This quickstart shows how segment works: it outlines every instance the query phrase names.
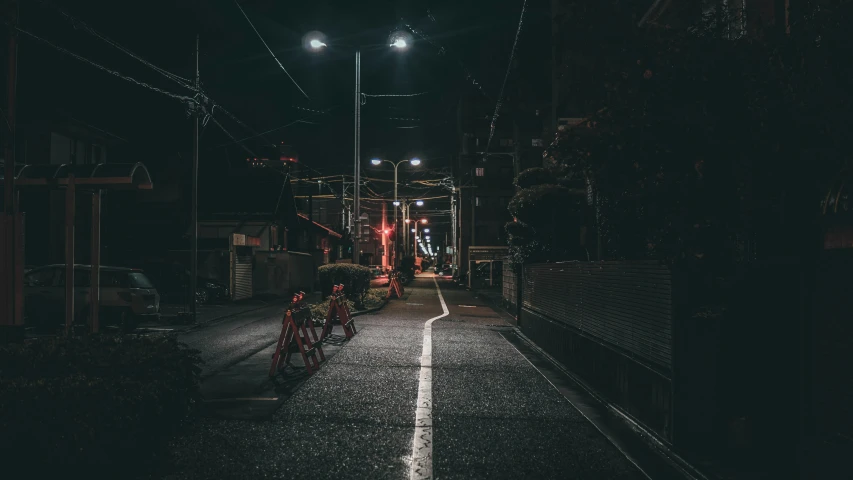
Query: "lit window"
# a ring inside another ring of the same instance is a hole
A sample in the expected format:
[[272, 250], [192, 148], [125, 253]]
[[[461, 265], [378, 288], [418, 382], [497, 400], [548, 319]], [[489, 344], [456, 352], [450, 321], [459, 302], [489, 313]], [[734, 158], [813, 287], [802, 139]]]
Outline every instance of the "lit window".
[[484, 168], [476, 168], [476, 176], [481, 177], [485, 176], [484, 175]]

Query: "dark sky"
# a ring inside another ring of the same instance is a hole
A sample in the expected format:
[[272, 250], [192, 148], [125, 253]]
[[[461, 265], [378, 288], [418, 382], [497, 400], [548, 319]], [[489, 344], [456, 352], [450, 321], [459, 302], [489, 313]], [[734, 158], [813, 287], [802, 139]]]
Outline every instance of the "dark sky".
[[[291, 145], [300, 154], [300, 161], [325, 174], [349, 173], [352, 169], [354, 54], [350, 45], [362, 45], [362, 92], [370, 94], [405, 94], [429, 92], [417, 97], [370, 97], [362, 108], [362, 139], [365, 167], [373, 154], [394, 160], [417, 155], [424, 159], [423, 177], [436, 178], [436, 170], [446, 169], [456, 149], [456, 111], [460, 94], [479, 94], [465, 73], [473, 75], [492, 100], [497, 97], [520, 13], [522, 0], [360, 2], [331, 0], [302, 2], [243, 0], [241, 6], [287, 70], [310, 98], [305, 98], [274, 60], [232, 0], [148, 0], [144, 1], [51, 0], [56, 5], [105, 36], [160, 67], [185, 78], [193, 78], [195, 34], [201, 35], [201, 76], [203, 88], [211, 98], [251, 128], [252, 132], [221, 112], [214, 117], [238, 140], [260, 132], [273, 131], [244, 144], [259, 155], [267, 140]], [[137, 157], [157, 172], [170, 163], [190, 158], [191, 122], [181, 101], [124, 80], [21, 34], [19, 57], [19, 119], [36, 118], [58, 108], [129, 140]], [[191, 92], [78, 27], [50, 5], [36, 0], [22, 0], [20, 27], [105, 67], [174, 94], [187, 95]], [[229, 144], [232, 140], [210, 121], [201, 137], [201, 170], [225, 175], [249, 155], [237, 145]], [[424, 32], [432, 42], [416, 37], [414, 46], [403, 54], [387, 48], [388, 35], [405, 27], [405, 22]], [[303, 36], [311, 30], [323, 31], [331, 48], [317, 55], [302, 48]], [[532, 1], [524, 33], [538, 29], [536, 8], [548, 7], [546, 0]], [[301, 118], [306, 122], [278, 128]]]

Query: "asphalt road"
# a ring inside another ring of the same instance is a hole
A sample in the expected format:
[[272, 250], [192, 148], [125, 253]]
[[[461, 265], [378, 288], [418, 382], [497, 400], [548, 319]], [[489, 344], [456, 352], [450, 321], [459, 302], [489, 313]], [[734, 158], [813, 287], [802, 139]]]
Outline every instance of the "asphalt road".
[[[500, 315], [465, 291], [455, 289], [450, 282], [440, 280], [444, 309], [432, 275], [423, 275], [407, 288], [407, 298], [394, 301], [379, 313], [356, 318], [360, 332], [312, 377], [267, 421], [253, 421], [202, 419], [174, 445], [177, 468], [166, 478], [390, 478], [472, 478], [639, 479], [646, 478], [501, 335], [508, 327]], [[240, 317], [185, 335], [184, 340], [203, 350], [211, 372], [274, 339], [278, 318], [258, 311], [247, 318]], [[423, 348], [426, 337], [431, 338], [431, 349]], [[412, 469], [412, 458], [418, 458], [418, 469]], [[423, 327], [432, 318], [430, 332]]]
[[201, 351], [204, 362], [202, 376], [206, 377], [244, 359], [274, 343], [277, 339], [277, 333], [280, 328], [283, 311], [287, 304], [277, 304], [269, 307], [213, 322], [200, 328], [179, 334], [179, 339], [191, 347]]

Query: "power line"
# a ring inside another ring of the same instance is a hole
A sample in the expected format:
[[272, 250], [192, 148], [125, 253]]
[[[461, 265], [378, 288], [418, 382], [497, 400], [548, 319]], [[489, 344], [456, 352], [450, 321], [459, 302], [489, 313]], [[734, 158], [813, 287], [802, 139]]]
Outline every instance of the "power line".
[[72, 52], [65, 48], [57, 45], [35, 34], [23, 29], [18, 26], [10, 25], [7, 21], [6, 25], [56, 50], [101, 70], [124, 80], [138, 85], [148, 89], [171, 97], [191, 105], [200, 103], [196, 99], [188, 96], [175, 94], [135, 79], [116, 71], [103, 66], [76, 53]]
[[261, 41], [279, 66], [293, 83], [305, 97], [306, 99], [310, 100], [310, 98], [292, 77], [279, 60], [250, 20], [248, 16], [245, 12], [240, 5], [238, 0], [235, 0], [234, 2], [256, 34]]
[[270, 129], [264, 132], [254, 134], [254, 135], [238, 140], [234, 140], [230, 143], [226, 143], [216, 146], [215, 148], [225, 147], [237, 143], [241, 143], [245, 141], [260, 137], [278, 130], [280, 130], [314, 117], [318, 115], [325, 114], [337, 107], [338, 106], [333, 106], [324, 111], [312, 114], [290, 122], [284, 125]]
[[[447, 51], [444, 47], [438, 44], [421, 31], [413, 27], [409, 24], [405, 23], [405, 19], [401, 18], [401, 20], [406, 28], [407, 28], [413, 33], [429, 43], [438, 50], [438, 54], [441, 56], [445, 55]], [[471, 72], [457, 56], [457, 62], [465, 74], [467, 80], [472, 82], [472, 83], [485, 98], [492, 99], [484, 90], [481, 83], [475, 78]]]
[[118, 43], [106, 36], [100, 33], [80, 19], [72, 15], [58, 6], [46, 0], [36, 0], [37, 2], [54, 9], [63, 17], [71, 23], [75, 29], [81, 29], [93, 36], [103, 41], [122, 52], [128, 55], [141, 63], [156, 71], [165, 77], [186, 88], [195, 91], [197, 91], [191, 80], [181, 77], [166, 70], [150, 62]]
[[485, 151], [488, 156], [489, 147], [495, 131], [496, 125], [503, 99], [504, 90], [512, 67], [515, 54], [522, 27], [527, 4], [527, 0], [524, 0], [523, 3], [516, 33], [512, 47], [507, 68], [496, 104], [495, 110], [492, 119], [489, 136]]

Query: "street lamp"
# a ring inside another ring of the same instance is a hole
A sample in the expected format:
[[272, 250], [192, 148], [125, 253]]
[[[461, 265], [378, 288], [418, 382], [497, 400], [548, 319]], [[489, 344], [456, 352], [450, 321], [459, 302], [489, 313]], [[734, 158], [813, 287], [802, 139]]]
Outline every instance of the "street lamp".
[[[424, 203], [423, 200], [417, 200], [409, 202], [404, 200], [402, 203], [402, 206], [404, 221], [407, 225], [413, 221], [409, 218], [409, 210], [412, 205], [423, 206]], [[406, 236], [409, 232], [403, 229], [404, 236], [403, 240], [404, 244], [404, 253], [407, 254], [409, 253], [409, 238]]]
[[430, 233], [430, 229], [428, 228], [426, 228], [422, 231], [424, 231], [424, 233]]
[[[415, 241], [417, 241], [418, 240], [417, 231], [418, 224], [426, 224], [428, 220], [424, 218], [419, 221], [414, 222], [414, 226], [415, 228], [413, 229]], [[427, 235], [426, 239], [428, 240], [429, 238]]]
[[[354, 123], [354, 193], [353, 222], [355, 235], [353, 237], [353, 264], [360, 264], [359, 238], [361, 233], [360, 220], [360, 185], [361, 181], [360, 170], [361, 112], [361, 47], [355, 47], [355, 70]], [[314, 31], [303, 37], [306, 45], [313, 51], [318, 51], [328, 46], [322, 33]], [[393, 33], [389, 38], [390, 46], [398, 50], [405, 50], [411, 42], [411, 37], [407, 32], [399, 31]]]
[[[398, 198], [398, 169], [401, 164], [408, 162], [410, 165], [417, 166], [421, 164], [421, 159], [414, 157], [411, 159], [404, 159], [397, 162], [389, 160], [377, 158], [371, 159], [371, 164], [375, 166], [379, 166], [383, 163], [388, 163], [394, 166], [394, 199], [393, 204], [396, 208], [402, 205]], [[394, 212], [394, 225], [397, 226], [397, 210], [395, 207]], [[395, 248], [394, 253], [395, 265], [397, 256], [396, 245], [397, 243], [395, 234]], [[419, 200], [415, 203], [419, 206], [423, 206], [423, 201]], [[407, 217], [404, 210], [404, 218]], [[402, 231], [405, 235], [405, 230]]]

